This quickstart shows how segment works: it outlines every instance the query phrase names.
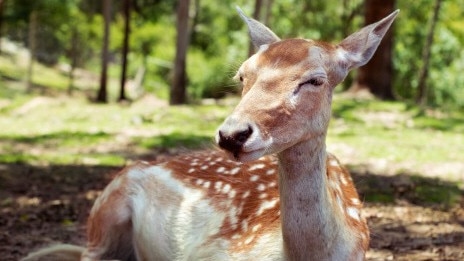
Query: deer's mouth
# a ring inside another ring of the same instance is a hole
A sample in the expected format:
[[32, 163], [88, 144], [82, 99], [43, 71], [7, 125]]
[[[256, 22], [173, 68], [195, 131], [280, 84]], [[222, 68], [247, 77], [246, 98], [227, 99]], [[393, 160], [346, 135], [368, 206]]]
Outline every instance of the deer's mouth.
[[260, 158], [266, 154], [265, 151], [266, 151], [265, 147], [260, 149], [256, 149], [251, 151], [246, 151], [242, 149], [237, 151], [233, 151], [225, 150], [228, 156], [233, 159], [240, 162], [244, 162], [243, 163], [252, 161], [256, 160]]

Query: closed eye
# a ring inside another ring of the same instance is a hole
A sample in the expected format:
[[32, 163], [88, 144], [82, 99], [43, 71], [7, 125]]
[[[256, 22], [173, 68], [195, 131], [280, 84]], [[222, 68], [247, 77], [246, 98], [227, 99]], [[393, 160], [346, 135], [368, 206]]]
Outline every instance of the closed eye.
[[325, 82], [325, 78], [319, 77], [313, 77], [315, 78], [310, 78], [309, 80], [299, 83], [296, 89], [295, 89], [293, 93], [296, 94], [299, 92], [302, 87], [307, 86], [312, 86], [317, 87], [323, 85]]
[[312, 78], [308, 80], [299, 84], [299, 87], [309, 84], [309, 85], [318, 86], [322, 85], [324, 82], [324, 80], [320, 78]]

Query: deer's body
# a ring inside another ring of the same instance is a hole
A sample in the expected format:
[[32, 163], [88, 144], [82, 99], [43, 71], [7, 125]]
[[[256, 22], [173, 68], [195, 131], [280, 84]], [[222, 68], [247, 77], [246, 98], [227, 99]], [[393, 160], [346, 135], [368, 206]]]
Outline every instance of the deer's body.
[[[105, 189], [93, 206], [88, 223], [88, 243], [81, 256], [82, 261], [109, 259], [134, 260], [362, 260], [369, 245], [369, 233], [365, 219], [361, 215], [361, 202], [349, 174], [334, 157], [326, 153], [325, 140], [330, 117], [333, 88], [344, 79], [350, 69], [363, 65], [371, 58], [382, 38], [395, 18], [397, 12], [353, 34], [337, 45], [310, 40], [296, 39], [281, 40], [265, 26], [241, 14], [248, 26], [251, 38], [259, 51], [242, 64], [236, 76], [243, 86], [242, 99], [233, 112], [218, 129], [216, 140], [224, 152], [210, 151], [182, 156], [157, 164], [140, 162], [123, 170]], [[32, 254], [28, 260], [60, 252], [57, 248]], [[64, 247], [62, 253], [68, 251], [75, 257], [76, 248]]]
[[[159, 164], [140, 162], [120, 172], [103, 192], [94, 205], [88, 225], [90, 239], [88, 249], [103, 249], [102, 245], [107, 246], [106, 251], [111, 252], [111, 256], [98, 256], [99, 252], [86, 251], [84, 255], [89, 260], [112, 258], [127, 260], [127, 254], [132, 255], [136, 253], [140, 260], [249, 260], [253, 257], [260, 257], [260, 260], [285, 260], [282, 236], [281, 211], [278, 176], [278, 160], [274, 157], [264, 157], [251, 163], [240, 163], [229, 159], [222, 151], [206, 151], [175, 158], [167, 162]], [[316, 198], [310, 202], [302, 201], [302, 211], [314, 217], [312, 224], [308, 225], [314, 242], [302, 239], [301, 246], [305, 251], [309, 248], [328, 249], [326, 256], [318, 256], [311, 260], [321, 260], [329, 257], [333, 260], [351, 260], [346, 256], [337, 256], [337, 253], [347, 253], [346, 249], [367, 249], [368, 235], [363, 219], [359, 215], [361, 204], [353, 187], [350, 176], [334, 157], [329, 154], [322, 164], [329, 166], [325, 176], [312, 175], [312, 184], [301, 184], [302, 190], [313, 192], [314, 196], [323, 188], [330, 186], [323, 203]], [[344, 230], [346, 223], [337, 224], [337, 220], [345, 222], [344, 219], [335, 218], [330, 222], [326, 204], [333, 204], [336, 216], [343, 216], [347, 211], [352, 215], [348, 222], [359, 224], [366, 232], [361, 234], [356, 230]], [[331, 242], [314, 241], [321, 238], [322, 233], [332, 234], [339, 233]], [[297, 224], [297, 230], [303, 231], [303, 224]], [[344, 203], [341, 198], [350, 198]], [[187, 169], [184, 162], [190, 162]], [[120, 237], [121, 241], [113, 240]]]

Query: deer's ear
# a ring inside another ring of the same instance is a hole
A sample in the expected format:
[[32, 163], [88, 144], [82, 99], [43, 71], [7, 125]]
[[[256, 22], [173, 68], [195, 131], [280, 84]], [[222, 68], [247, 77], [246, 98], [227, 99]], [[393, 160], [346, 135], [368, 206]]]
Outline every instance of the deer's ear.
[[237, 6], [236, 8], [238, 13], [245, 22], [246, 23], [249, 30], [249, 34], [252, 42], [255, 47], [258, 48], [263, 45], [272, 43], [280, 40], [280, 38], [273, 32], [267, 27], [263, 24], [254, 19], [247, 17], [239, 7]]
[[400, 10], [396, 10], [388, 16], [377, 22], [367, 26], [347, 37], [338, 46], [341, 53], [341, 62], [347, 66], [347, 69], [351, 69], [359, 67], [367, 63], [372, 57], [383, 38], [398, 14]]

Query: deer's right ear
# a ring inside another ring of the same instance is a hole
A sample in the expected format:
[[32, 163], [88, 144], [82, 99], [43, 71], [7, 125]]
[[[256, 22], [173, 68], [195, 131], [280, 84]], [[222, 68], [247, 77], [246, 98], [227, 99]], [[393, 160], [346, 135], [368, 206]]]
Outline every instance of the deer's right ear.
[[246, 23], [249, 30], [249, 34], [252, 42], [255, 47], [258, 48], [263, 45], [272, 43], [280, 40], [280, 38], [273, 32], [267, 27], [263, 24], [254, 19], [247, 17], [239, 7], [237, 6], [236, 8], [238, 13], [245, 22]]

